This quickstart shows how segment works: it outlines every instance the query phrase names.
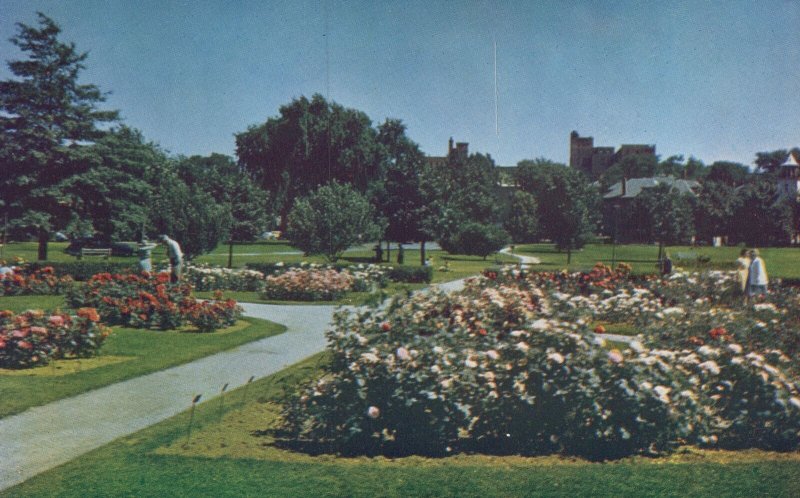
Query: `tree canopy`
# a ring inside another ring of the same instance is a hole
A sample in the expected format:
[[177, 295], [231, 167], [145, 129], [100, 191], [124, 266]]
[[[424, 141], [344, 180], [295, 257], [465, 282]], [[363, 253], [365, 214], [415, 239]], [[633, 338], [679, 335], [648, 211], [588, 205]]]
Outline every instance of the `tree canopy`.
[[270, 118], [263, 124], [249, 127], [246, 131], [236, 135], [236, 148], [239, 164], [252, 175], [262, 188], [270, 192], [275, 202], [276, 211], [283, 216], [287, 214], [295, 199], [333, 181], [350, 184], [359, 192], [366, 192], [370, 184], [381, 177], [384, 157], [377, 139], [378, 134], [367, 115], [359, 111], [328, 102], [317, 93], [309, 100], [305, 97], [301, 97], [280, 108], [279, 115]]
[[78, 83], [87, 55], [77, 51], [74, 44], [59, 41], [61, 29], [52, 19], [39, 12], [37, 27], [17, 22], [18, 33], [10, 39], [28, 58], [8, 62], [8, 66], [15, 78], [0, 82], [0, 166], [4, 173], [0, 181], [0, 196], [3, 200], [3, 208], [19, 229], [34, 229], [39, 235], [39, 259], [46, 259], [48, 234], [52, 229], [64, 227], [74, 217], [76, 208], [64, 194], [65, 182], [87, 170], [83, 147], [106, 134], [99, 125], [118, 119], [117, 111], [99, 110], [98, 105], [106, 98], [95, 85]]
[[355, 244], [377, 240], [381, 229], [374, 221], [375, 215], [373, 208], [367, 198], [348, 185], [335, 182], [323, 186], [304, 197], [297, 199], [288, 217], [286, 237], [296, 247], [308, 254], [321, 254], [331, 261], [336, 261], [346, 249]]

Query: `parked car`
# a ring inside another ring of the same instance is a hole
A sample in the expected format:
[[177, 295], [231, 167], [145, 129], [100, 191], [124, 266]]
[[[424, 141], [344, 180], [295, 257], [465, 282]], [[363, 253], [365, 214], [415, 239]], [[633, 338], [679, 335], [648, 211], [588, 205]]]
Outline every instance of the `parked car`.
[[135, 248], [129, 244], [121, 242], [109, 242], [94, 238], [81, 238], [79, 239], [73, 239], [64, 251], [66, 253], [75, 256], [80, 256], [82, 248], [103, 249], [110, 248], [112, 256], [131, 256], [135, 253]]

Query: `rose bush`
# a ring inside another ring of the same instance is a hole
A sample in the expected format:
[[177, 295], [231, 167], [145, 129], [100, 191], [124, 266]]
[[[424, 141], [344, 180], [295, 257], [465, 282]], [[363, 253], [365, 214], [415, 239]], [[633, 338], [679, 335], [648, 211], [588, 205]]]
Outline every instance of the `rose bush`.
[[221, 290], [262, 292], [264, 289], [264, 283], [265, 275], [259, 271], [244, 269], [232, 269], [215, 267], [208, 265], [190, 265], [186, 267], [183, 276], [184, 280], [191, 284], [196, 291], [212, 291]]
[[99, 316], [94, 308], [80, 308], [75, 315], [57, 312], [47, 313], [40, 311], [28, 311], [18, 314], [8, 311], [0, 311], [0, 368], [25, 368], [46, 364], [52, 359], [75, 357], [81, 358], [95, 356], [111, 330], [99, 324]]
[[169, 282], [169, 274], [163, 273], [152, 275], [146, 273], [138, 274], [114, 274], [103, 273], [94, 276], [83, 285], [74, 287], [68, 294], [68, 303], [73, 307], [90, 306], [96, 308], [104, 323], [139, 328], [175, 329], [187, 323], [193, 323], [201, 332], [207, 332], [232, 325], [241, 315], [241, 308], [232, 300], [221, 302], [199, 301], [193, 297], [191, 285], [184, 283], [173, 284]]
[[[735, 334], [709, 321], [700, 324], [716, 346], [657, 336], [691, 315], [686, 307], [717, 317], [726, 298], [703, 293], [722, 288], [727, 275], [686, 276], [669, 280], [630, 278], [626, 272], [597, 267], [589, 273], [526, 274], [517, 270], [493, 272], [467, 282], [463, 292], [418, 294], [396, 299], [384, 309], [338, 314], [328, 337], [333, 359], [324, 376], [287, 401], [278, 440], [314, 451], [397, 455], [406, 454], [442, 455], [452, 451], [478, 451], [494, 454], [568, 454], [599, 460], [635, 454], [660, 454], [684, 443], [732, 448], [753, 447], [781, 450], [796, 449], [800, 444], [800, 394], [787, 357], [780, 349], [752, 351], [758, 343], [734, 343]], [[634, 340], [628, 350], [610, 349], [590, 324], [598, 320], [624, 320], [639, 324], [648, 346]], [[738, 312], [763, 320], [774, 311], [762, 302]]]
[[266, 277], [262, 296], [266, 299], [308, 301], [329, 301], [339, 299], [349, 292], [368, 292], [377, 287], [385, 287], [387, 279], [385, 272], [379, 265], [360, 265], [338, 269], [324, 265], [308, 264], [298, 267], [293, 267], [283, 271], [278, 270], [273, 274]]
[[73, 279], [68, 276], [56, 276], [51, 266], [30, 270], [25, 266], [15, 267], [12, 273], [0, 274], [0, 296], [35, 295], [53, 295], [62, 294], [68, 290], [73, 284]]

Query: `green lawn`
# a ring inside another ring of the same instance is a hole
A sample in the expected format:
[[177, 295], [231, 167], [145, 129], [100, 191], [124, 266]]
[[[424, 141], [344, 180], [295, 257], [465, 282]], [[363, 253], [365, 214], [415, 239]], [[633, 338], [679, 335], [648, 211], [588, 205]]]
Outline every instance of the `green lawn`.
[[672, 457], [657, 459], [633, 458], [611, 463], [592, 463], [579, 460], [554, 457], [531, 458], [466, 455], [436, 459], [414, 457], [401, 459], [317, 457], [288, 452], [262, 443], [267, 438], [254, 436], [252, 432], [269, 426], [276, 402], [286, 389], [292, 389], [300, 379], [316, 374], [319, 356], [252, 384], [246, 398], [243, 387], [226, 395], [226, 415], [219, 421], [219, 401], [212, 400], [198, 406], [192, 440], [186, 445], [187, 412], [145, 430], [116, 441], [4, 492], [5, 496], [79, 497], [100, 496], [202, 496], [225, 497], [254, 496], [447, 496], [459, 497], [572, 496], [720, 496], [795, 496], [800, 486], [800, 457], [796, 454], [779, 454], [756, 451], [733, 453], [686, 449]]
[[[196, 359], [252, 341], [281, 333], [285, 330], [284, 326], [257, 319], [246, 318], [234, 327], [209, 334], [133, 329], [115, 327], [97, 358], [78, 360], [73, 359], [54, 362], [50, 365], [28, 370], [0, 370], [0, 417], [18, 413], [30, 407], [40, 405], [124, 380], [192, 361]], [[8, 298], [0, 298], [0, 309], [5, 309], [4, 304]]]
[[[616, 263], [623, 262], [631, 264], [636, 274], [657, 272], [658, 247], [654, 245], [617, 245], [616, 249], [612, 244], [589, 244], [583, 250], [572, 252], [572, 263], [567, 267], [567, 252], [558, 252], [552, 244], [531, 244], [517, 246], [515, 253], [539, 257], [542, 262], [536, 269], [550, 271], [568, 268], [572, 270], [588, 270], [596, 263], [601, 262], [611, 265], [613, 255]], [[675, 266], [687, 269], [722, 269], [731, 270], [735, 268], [735, 262], [741, 248], [737, 247], [706, 247], [672, 246], [667, 248]], [[769, 275], [773, 278], [800, 278], [800, 248], [765, 248], [760, 250], [762, 256], [765, 261]], [[695, 259], [681, 259], [681, 255], [707, 257], [711, 260], [706, 264], [698, 264]]]
[[0, 310], [10, 310], [17, 313], [31, 309], [39, 309], [52, 311], [58, 309], [65, 310], [68, 308], [65, 301], [65, 296], [59, 295], [46, 295], [42, 296], [0, 296]]

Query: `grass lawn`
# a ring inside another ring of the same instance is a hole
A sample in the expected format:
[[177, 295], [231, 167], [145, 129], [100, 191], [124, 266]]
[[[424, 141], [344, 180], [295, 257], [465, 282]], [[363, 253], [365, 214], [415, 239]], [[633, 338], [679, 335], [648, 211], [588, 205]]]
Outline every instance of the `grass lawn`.
[[[583, 250], [572, 252], [572, 263], [567, 267], [567, 254], [558, 252], [552, 244], [530, 244], [516, 246], [515, 253], [538, 257], [543, 263], [533, 268], [545, 271], [560, 270], [566, 268], [573, 270], [588, 270], [598, 261], [611, 265], [613, 251], [617, 263], [624, 262], [632, 265], [634, 274], [656, 273], [657, 269], [658, 246], [654, 245], [617, 245], [615, 249], [611, 244], [589, 244]], [[689, 269], [701, 269], [706, 268], [731, 270], [735, 268], [735, 261], [741, 249], [737, 247], [706, 247], [672, 246], [667, 247], [675, 267]], [[800, 248], [765, 248], [760, 250], [762, 257], [765, 261], [769, 275], [773, 278], [800, 278]], [[695, 259], [681, 259], [680, 255], [710, 257], [709, 264], [698, 264]]]
[[54, 496], [67, 497], [106, 496], [232, 496], [476, 496], [660, 496], [795, 496], [800, 486], [800, 455], [754, 451], [734, 452], [704, 451], [687, 448], [670, 457], [657, 459], [632, 458], [610, 463], [595, 463], [557, 457], [524, 458], [465, 455], [435, 459], [415, 457], [401, 459], [316, 457], [281, 450], [269, 445], [266, 437], [254, 437], [253, 432], [271, 426], [277, 410], [275, 403], [286, 389], [293, 389], [299, 380], [316, 374], [321, 355], [252, 384], [246, 396], [243, 387], [226, 395], [225, 413], [220, 421], [219, 401], [215, 399], [198, 406], [192, 440], [186, 445], [188, 412], [100, 448], [6, 491], [7, 496]]
[[31, 309], [37, 309], [53, 311], [57, 309], [65, 310], [69, 308], [67, 307], [64, 295], [44, 295], [42, 296], [0, 296], [0, 310], [10, 310], [17, 313]]
[[[30, 407], [40, 405], [124, 380], [181, 364], [258, 339], [278, 334], [285, 330], [283, 326], [262, 320], [247, 318], [233, 327], [209, 334], [134, 329], [115, 327], [97, 358], [79, 360], [75, 359], [55, 361], [50, 365], [28, 370], [0, 370], [0, 417], [18, 413]], [[7, 298], [0, 298], [0, 309], [3, 305]]]

